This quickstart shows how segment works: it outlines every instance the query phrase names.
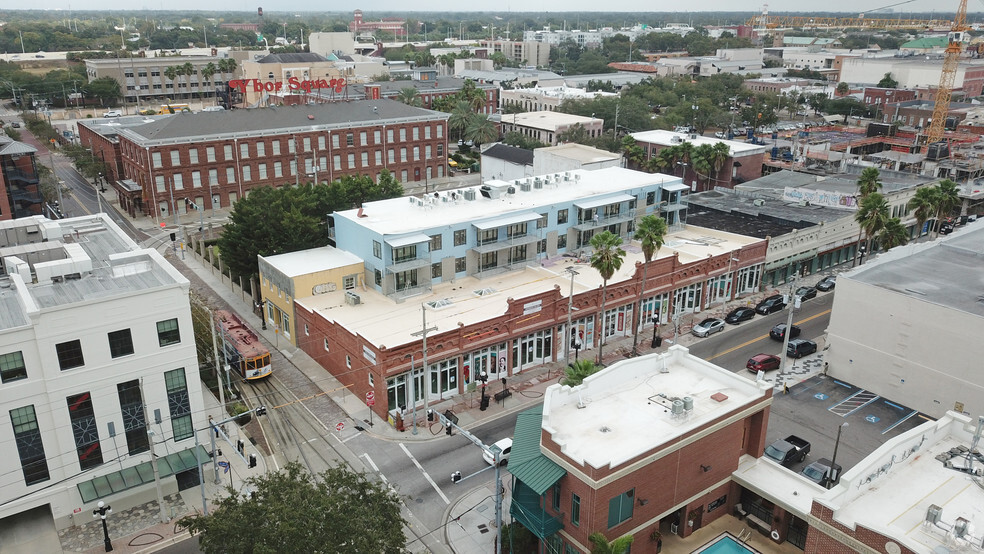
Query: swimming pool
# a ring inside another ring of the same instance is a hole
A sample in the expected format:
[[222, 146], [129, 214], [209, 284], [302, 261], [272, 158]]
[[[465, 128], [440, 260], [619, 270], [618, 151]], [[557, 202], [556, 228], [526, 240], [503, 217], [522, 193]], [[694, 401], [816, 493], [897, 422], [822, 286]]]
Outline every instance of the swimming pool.
[[695, 554], [759, 554], [757, 551], [745, 545], [741, 542], [732, 534], [725, 532], [692, 553]]

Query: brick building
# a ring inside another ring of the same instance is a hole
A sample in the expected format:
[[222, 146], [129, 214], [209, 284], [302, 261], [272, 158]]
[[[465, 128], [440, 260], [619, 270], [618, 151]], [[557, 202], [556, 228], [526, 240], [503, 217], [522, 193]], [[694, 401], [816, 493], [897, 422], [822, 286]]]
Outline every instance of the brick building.
[[667, 352], [623, 360], [585, 379], [579, 387], [553, 385], [545, 392], [543, 405], [520, 415], [517, 420], [509, 466], [513, 481], [510, 515], [539, 538], [548, 552], [590, 552], [589, 534], [601, 531], [610, 541], [627, 534], [634, 536], [633, 551], [656, 552], [662, 535], [674, 534], [684, 538], [716, 519], [732, 513], [741, 491], [730, 479], [744, 456], [759, 458], [764, 451], [772, 394], [771, 383], [754, 381], [693, 356], [683, 347], [674, 345]]
[[[593, 171], [571, 170], [571, 178], [544, 183], [544, 176], [513, 186], [515, 192], [469, 189], [416, 198], [370, 202], [361, 209], [334, 213], [335, 244], [364, 260], [363, 284], [352, 291], [340, 285], [328, 292], [293, 299], [293, 324], [297, 345], [360, 397], [370, 391], [389, 400], [373, 407], [380, 416], [395, 418], [407, 408], [425, 401], [436, 401], [476, 389], [475, 375], [484, 372], [495, 381], [556, 360], [577, 358], [566, 337], [576, 334], [578, 349], [594, 351], [601, 340], [631, 335], [637, 322], [644, 339], [653, 329], [653, 313], [658, 310], [663, 325], [676, 314], [698, 313], [759, 289], [766, 242], [701, 228], [685, 228], [677, 223], [686, 207], [679, 178], [612, 167]], [[587, 263], [584, 242], [590, 233], [611, 230], [629, 241], [637, 218], [659, 211], [673, 223], [664, 246], [644, 271], [641, 250], [630, 246], [621, 269], [609, 280], [604, 325], [601, 321], [601, 277]], [[419, 333], [422, 304], [428, 329], [426, 354]], [[264, 278], [260, 286], [264, 296], [292, 289], [273, 290]], [[566, 330], [569, 302], [575, 309], [569, 334]], [[641, 311], [639, 293], [643, 273], [647, 275]], [[273, 313], [273, 323], [281, 325], [281, 314]]]
[[40, 215], [44, 212], [41, 188], [35, 160], [36, 149], [28, 144], [15, 141], [4, 134], [0, 134], [0, 194], [0, 221]]
[[304, 181], [331, 182], [344, 175], [368, 175], [376, 179], [386, 169], [404, 184], [444, 176], [447, 150], [447, 114], [409, 106], [390, 100], [382, 99], [260, 109], [170, 115], [119, 130], [118, 137], [123, 178], [133, 182], [141, 192], [141, 210], [148, 215], [167, 217], [175, 210], [185, 213], [185, 198], [206, 209], [231, 206], [256, 186], [294, 184]]
[[363, 21], [363, 10], [354, 10], [353, 21], [349, 23], [349, 29], [351, 32], [358, 33], [362, 31], [387, 31], [391, 32], [396, 36], [406, 35], [407, 31], [404, 26], [406, 22], [398, 18], [387, 18], [377, 21]]
[[630, 134], [645, 151], [647, 159], [658, 155], [661, 150], [688, 142], [695, 147], [705, 144], [725, 143], [729, 146], [730, 155], [717, 172], [710, 175], [700, 175], [691, 165], [684, 162], [680, 164], [680, 168], [667, 168], [668, 172], [676, 174], [682, 172], [684, 183], [690, 186], [693, 193], [720, 187], [732, 188], [736, 184], [762, 177], [762, 164], [765, 158], [766, 146], [706, 137], [695, 134], [684, 134], [662, 130], [654, 130]]

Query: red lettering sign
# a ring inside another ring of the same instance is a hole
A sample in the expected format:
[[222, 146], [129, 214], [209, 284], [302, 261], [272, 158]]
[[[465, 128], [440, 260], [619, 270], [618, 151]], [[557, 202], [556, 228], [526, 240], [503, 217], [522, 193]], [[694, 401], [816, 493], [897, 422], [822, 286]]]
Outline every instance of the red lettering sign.
[[241, 93], [245, 94], [248, 88], [255, 92], [277, 92], [286, 89], [293, 91], [297, 91], [302, 90], [308, 93], [316, 89], [334, 89], [335, 92], [342, 92], [346, 84], [345, 80], [341, 78], [333, 78], [329, 80], [322, 79], [316, 80], [301, 80], [294, 77], [290, 77], [286, 84], [281, 81], [272, 81], [264, 82], [258, 79], [238, 79], [229, 81], [228, 86], [234, 89], [238, 89]]

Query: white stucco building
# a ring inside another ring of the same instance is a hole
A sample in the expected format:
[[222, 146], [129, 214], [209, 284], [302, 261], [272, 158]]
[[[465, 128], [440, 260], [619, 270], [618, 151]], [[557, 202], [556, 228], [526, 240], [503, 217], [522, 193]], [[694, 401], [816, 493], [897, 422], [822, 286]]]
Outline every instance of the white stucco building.
[[984, 414], [984, 379], [979, 369], [980, 360], [984, 358], [984, 343], [981, 338], [984, 327], [984, 303], [981, 299], [984, 286], [984, 224], [978, 222], [962, 227], [946, 238], [896, 248], [838, 277], [837, 292], [831, 314], [827, 342], [830, 346], [827, 356], [830, 375], [884, 395], [934, 417], [941, 417], [949, 410], [970, 414]]
[[0, 462], [0, 530], [10, 528], [12, 519], [33, 521], [62, 528], [90, 520], [97, 501], [104, 500], [120, 510], [157, 498], [150, 463], [153, 451], [158, 457], [164, 494], [177, 491], [177, 479], [196, 473], [194, 429], [206, 426], [189, 299], [189, 282], [155, 250], [141, 248], [104, 214], [55, 221], [37, 217], [0, 222], [0, 441], [5, 455]]

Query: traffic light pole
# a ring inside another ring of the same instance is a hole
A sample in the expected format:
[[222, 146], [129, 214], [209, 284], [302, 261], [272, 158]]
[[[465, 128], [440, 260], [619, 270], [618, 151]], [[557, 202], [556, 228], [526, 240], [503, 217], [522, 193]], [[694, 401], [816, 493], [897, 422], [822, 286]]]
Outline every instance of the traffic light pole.
[[[217, 457], [218, 450], [216, 449], [215, 438], [220, 435], [225, 439], [228, 444], [232, 447], [248, 467], [255, 467], [255, 455], [251, 454], [249, 461], [219, 426], [236, 419], [243, 414], [238, 414], [240, 415], [227, 418], [221, 421], [216, 422], [209, 416], [209, 426], [212, 454], [214, 474], [214, 483], [218, 485], [221, 481], [218, 470]], [[208, 515], [207, 502], [204, 487], [204, 479], [201, 456], [199, 447], [198, 434], [199, 430], [194, 431], [196, 444], [195, 451], [199, 476], [204, 515]], [[254, 413], [258, 416], [266, 414], [267, 408], [262, 405], [243, 413]]]
[[[472, 442], [490, 456], [494, 462], [495, 474], [495, 524], [497, 529], [495, 554], [501, 553], [502, 527], [502, 497], [503, 489], [501, 481], [501, 461], [500, 459], [501, 451], [493, 451], [488, 445], [484, 444], [481, 440], [462, 428], [444, 414], [432, 410], [428, 410], [428, 417], [435, 416], [449, 429], [457, 429], [460, 434]], [[454, 472], [452, 475], [452, 482], [457, 484], [461, 479], [460, 472]]]

